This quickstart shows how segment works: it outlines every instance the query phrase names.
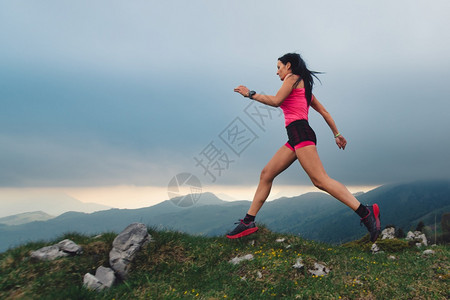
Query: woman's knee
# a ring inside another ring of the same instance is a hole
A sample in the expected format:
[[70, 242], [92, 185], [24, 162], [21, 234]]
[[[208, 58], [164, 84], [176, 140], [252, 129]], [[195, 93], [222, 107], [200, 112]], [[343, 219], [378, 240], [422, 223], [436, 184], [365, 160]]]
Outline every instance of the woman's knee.
[[327, 176], [321, 176], [319, 177], [311, 178], [311, 180], [314, 186], [321, 190], [322, 190], [326, 191], [327, 187], [327, 182], [328, 182], [330, 178]]
[[261, 172], [260, 177], [260, 181], [268, 182], [272, 182], [276, 176], [275, 172], [274, 172], [267, 167], [265, 167]]

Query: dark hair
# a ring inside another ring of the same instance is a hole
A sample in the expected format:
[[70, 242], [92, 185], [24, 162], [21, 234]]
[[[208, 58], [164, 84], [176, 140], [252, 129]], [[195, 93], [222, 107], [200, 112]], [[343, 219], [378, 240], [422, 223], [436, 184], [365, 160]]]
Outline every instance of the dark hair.
[[294, 53], [288, 53], [277, 59], [285, 65], [289, 62], [291, 65], [291, 69], [293, 74], [299, 75], [299, 79], [293, 84], [294, 89], [299, 84], [301, 80], [304, 80], [306, 98], [309, 106], [312, 100], [312, 90], [314, 83], [313, 76], [320, 80], [316, 75], [321, 73], [319, 72], [311, 71], [307, 68], [305, 63], [303, 59], [301, 58], [300, 54]]

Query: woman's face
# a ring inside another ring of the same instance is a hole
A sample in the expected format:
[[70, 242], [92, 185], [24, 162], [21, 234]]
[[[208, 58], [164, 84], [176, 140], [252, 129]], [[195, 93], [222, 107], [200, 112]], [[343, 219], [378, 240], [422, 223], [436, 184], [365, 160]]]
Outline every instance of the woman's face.
[[290, 69], [290, 65], [289, 61], [285, 66], [281, 61], [278, 60], [277, 65], [277, 74], [280, 78], [280, 80], [284, 80], [287, 74], [292, 73]]

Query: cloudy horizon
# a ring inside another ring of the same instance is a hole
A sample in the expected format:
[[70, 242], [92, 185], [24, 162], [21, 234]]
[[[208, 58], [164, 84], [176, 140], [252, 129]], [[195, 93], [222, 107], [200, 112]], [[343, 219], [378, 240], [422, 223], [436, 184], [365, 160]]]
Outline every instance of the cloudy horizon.
[[[310, 122], [318, 137], [318, 150], [327, 172], [333, 177], [347, 185], [357, 187], [373, 187], [388, 183], [427, 179], [450, 178], [449, 140], [445, 131], [450, 127], [450, 86], [446, 81], [450, 76], [450, 3], [446, 1], [382, 1], [362, 3], [355, 1], [309, 3], [259, 1], [218, 3], [205, 1], [183, 2], [138, 1], [131, 3], [112, 1], [65, 3], [48, 1], [45, 3], [9, 2], [0, 4], [0, 59], [2, 67], [0, 71], [0, 189], [55, 188], [97, 190], [97, 194], [111, 186], [110, 198], [118, 186], [165, 188], [175, 175], [188, 172], [197, 176], [204, 186], [234, 187], [231, 193], [256, 187], [261, 170], [278, 148], [287, 142], [283, 119], [278, 110], [267, 110], [233, 92], [234, 87], [243, 84], [260, 93], [275, 94], [282, 84], [276, 74], [276, 58], [287, 52], [299, 52], [312, 70], [321, 71], [314, 93], [332, 115], [339, 129], [349, 142], [344, 152], [337, 148], [329, 128], [315, 111], [310, 111]], [[275, 181], [278, 186], [311, 186], [310, 180], [296, 163]], [[215, 161], [208, 161], [208, 152], [217, 154]], [[238, 128], [245, 129], [246, 135], [237, 137]]]

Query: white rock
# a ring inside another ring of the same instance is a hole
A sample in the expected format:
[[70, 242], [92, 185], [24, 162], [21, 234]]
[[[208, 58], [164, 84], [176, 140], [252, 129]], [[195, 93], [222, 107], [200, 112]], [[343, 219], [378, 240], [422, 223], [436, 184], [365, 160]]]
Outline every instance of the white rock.
[[107, 287], [105, 286], [93, 275], [89, 273], [86, 273], [83, 279], [83, 286], [89, 290], [100, 291]]
[[315, 262], [314, 265], [314, 269], [311, 269], [307, 271], [313, 275], [318, 276], [326, 276], [329, 272], [330, 270], [325, 265]]
[[413, 240], [415, 239], [415, 235], [414, 232], [410, 231], [407, 233], [407, 235], [405, 239], [408, 240]]
[[395, 256], [391, 255], [387, 258], [391, 260], [396, 260], [397, 258]]
[[409, 231], [407, 234], [406, 240], [411, 241], [415, 241], [417, 247], [426, 246], [428, 245], [428, 242], [426, 237], [423, 233], [419, 231], [414, 231], [416, 232]]
[[393, 227], [389, 227], [384, 229], [381, 234], [381, 238], [382, 240], [387, 239], [394, 239], [395, 237], [395, 228]]
[[373, 245], [372, 243], [371, 249], [372, 253], [376, 253], [380, 251], [380, 249], [376, 243], [374, 243]]
[[115, 283], [116, 278], [113, 270], [112, 269], [101, 266], [98, 268], [97, 268], [95, 276], [103, 285], [109, 288]]
[[60, 250], [60, 249], [57, 245], [54, 245], [45, 247], [42, 248], [31, 252], [31, 258], [41, 260], [53, 260], [57, 258], [62, 257], [69, 256], [69, 254]]
[[417, 239], [421, 242], [422, 245], [427, 246], [428, 246], [427, 238], [426, 238], [425, 234], [422, 233], [422, 234], [417, 235]]
[[82, 247], [78, 245], [72, 241], [68, 239], [65, 239], [57, 244], [57, 245], [61, 251], [67, 252], [73, 254], [80, 254], [82, 251]]
[[263, 276], [262, 273], [259, 271], [257, 271], [257, 276], [260, 280]]
[[89, 273], [86, 273], [83, 279], [83, 286], [89, 290], [100, 291], [106, 288], [110, 288], [115, 282], [116, 278], [112, 269], [101, 266], [97, 268], [95, 276]]
[[275, 240], [277, 241], [275, 242], [280, 242], [280, 243], [285, 241], [285, 238], [280, 238]]
[[304, 264], [301, 262], [303, 262], [302, 258], [297, 258], [296, 262], [293, 266], [293, 268], [300, 269], [300, 270], [304, 268]]
[[121, 279], [126, 279], [130, 266], [130, 264], [137, 252], [152, 239], [148, 233], [146, 225], [141, 223], [133, 223], [126, 228], [114, 239], [113, 244], [113, 248], [110, 252], [109, 260], [111, 267]]
[[45, 247], [31, 252], [31, 258], [41, 260], [53, 260], [60, 257], [65, 257], [71, 255], [79, 254], [82, 252], [82, 248], [69, 239], [66, 239], [54, 245]]
[[247, 255], [239, 257], [237, 256], [230, 260], [229, 262], [235, 265], [241, 263], [242, 261], [249, 260], [253, 260], [253, 258], [254, 258], [252, 254], [247, 254]]
[[425, 255], [430, 255], [435, 253], [433, 250], [429, 249], [428, 250], [424, 250], [423, 253]]

